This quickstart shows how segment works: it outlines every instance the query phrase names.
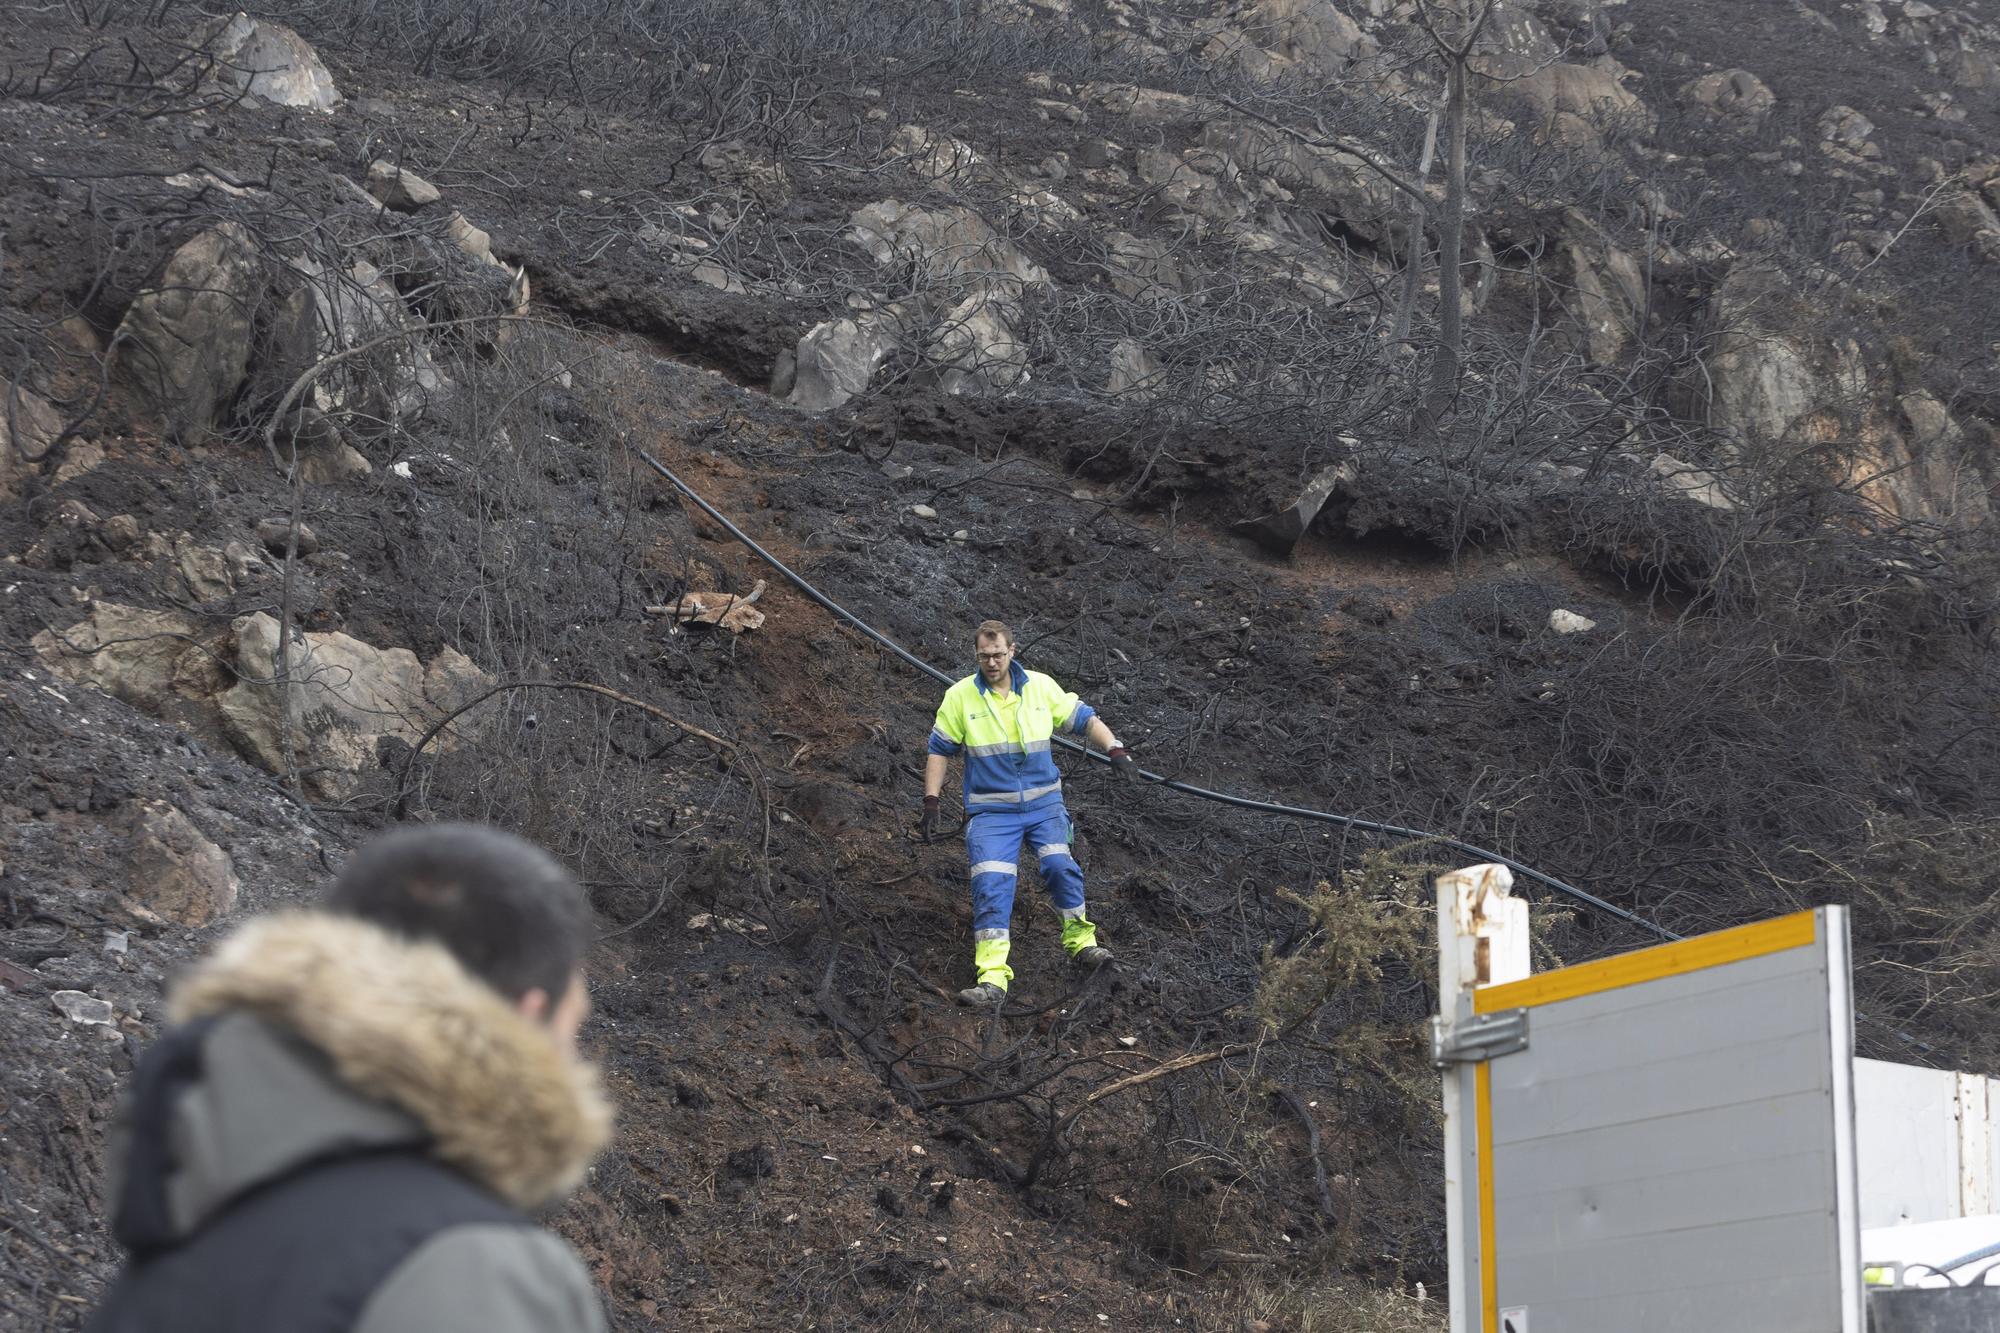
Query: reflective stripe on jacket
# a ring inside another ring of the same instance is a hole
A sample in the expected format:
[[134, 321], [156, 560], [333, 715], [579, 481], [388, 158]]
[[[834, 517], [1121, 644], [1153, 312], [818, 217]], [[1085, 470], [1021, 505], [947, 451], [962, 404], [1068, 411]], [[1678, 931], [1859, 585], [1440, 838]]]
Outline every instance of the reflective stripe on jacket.
[[994, 695], [978, 672], [959, 681], [946, 692], [929, 737], [929, 754], [965, 756], [964, 799], [968, 813], [994, 808], [1025, 809], [1060, 800], [1062, 783], [1052, 755], [1051, 739], [1058, 731], [1081, 736], [1096, 713], [1044, 673], [1028, 671], [1015, 662], [1011, 667], [1012, 693], [1005, 701]]

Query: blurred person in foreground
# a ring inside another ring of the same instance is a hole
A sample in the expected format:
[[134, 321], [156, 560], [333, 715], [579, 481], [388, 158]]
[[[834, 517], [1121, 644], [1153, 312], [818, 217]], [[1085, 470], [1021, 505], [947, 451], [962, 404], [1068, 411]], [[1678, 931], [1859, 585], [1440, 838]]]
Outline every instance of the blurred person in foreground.
[[606, 1327], [598, 1294], [574, 1251], [527, 1216], [567, 1194], [609, 1136], [611, 1114], [594, 1069], [578, 1058], [575, 1038], [589, 1006], [580, 965], [588, 940], [588, 908], [578, 882], [541, 848], [497, 830], [468, 825], [407, 826], [376, 839], [353, 857], [315, 909], [259, 918], [236, 930], [174, 990], [171, 1031], [143, 1059], [112, 1152], [113, 1231], [131, 1257], [88, 1326], [89, 1333], [335, 1333], [598, 1333]]

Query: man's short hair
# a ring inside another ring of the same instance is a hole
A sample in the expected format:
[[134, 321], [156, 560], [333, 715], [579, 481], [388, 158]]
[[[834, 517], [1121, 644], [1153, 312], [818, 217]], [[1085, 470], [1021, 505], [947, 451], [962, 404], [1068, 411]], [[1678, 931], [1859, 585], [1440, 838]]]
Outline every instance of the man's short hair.
[[539, 987], [553, 999], [562, 997], [586, 947], [589, 911], [583, 890], [571, 873], [543, 849], [509, 832], [472, 824], [407, 825], [376, 838], [356, 853], [324, 895], [326, 909], [357, 917], [409, 938], [435, 941], [445, 947], [467, 970], [511, 1000]]
[[1010, 628], [1004, 623], [997, 620], [985, 620], [975, 630], [975, 645], [989, 637], [1000, 637], [1010, 649], [1014, 644], [1014, 637]]

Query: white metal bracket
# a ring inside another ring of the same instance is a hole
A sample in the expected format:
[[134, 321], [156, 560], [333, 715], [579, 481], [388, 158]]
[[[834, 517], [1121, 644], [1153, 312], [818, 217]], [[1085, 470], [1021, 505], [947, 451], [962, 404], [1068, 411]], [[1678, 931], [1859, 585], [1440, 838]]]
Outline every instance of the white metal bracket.
[[1524, 1007], [1475, 1015], [1450, 1025], [1440, 1016], [1434, 1016], [1431, 1023], [1431, 1058], [1435, 1068], [1444, 1069], [1453, 1065], [1479, 1062], [1526, 1049], [1528, 1045], [1528, 1012]]

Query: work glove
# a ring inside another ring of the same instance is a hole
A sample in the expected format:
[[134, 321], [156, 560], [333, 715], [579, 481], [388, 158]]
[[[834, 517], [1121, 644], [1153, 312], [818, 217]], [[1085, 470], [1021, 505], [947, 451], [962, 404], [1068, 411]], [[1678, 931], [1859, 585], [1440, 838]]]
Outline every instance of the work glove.
[[1118, 745], [1110, 748], [1107, 752], [1107, 756], [1110, 760], [1115, 774], [1121, 778], [1129, 781], [1138, 779], [1139, 773], [1136, 763], [1126, 746]]
[[923, 811], [919, 826], [921, 842], [928, 844], [934, 840], [935, 828], [940, 806], [940, 797], [928, 795], [923, 798]]

